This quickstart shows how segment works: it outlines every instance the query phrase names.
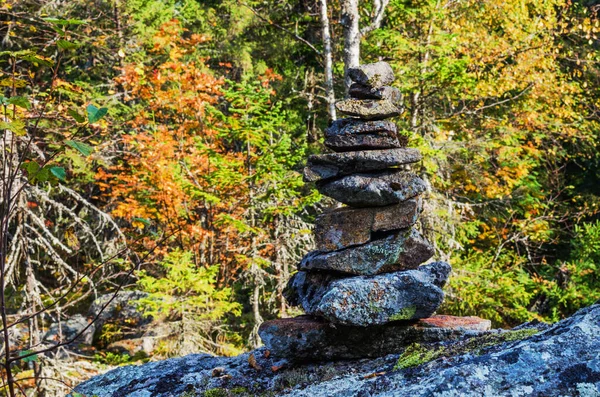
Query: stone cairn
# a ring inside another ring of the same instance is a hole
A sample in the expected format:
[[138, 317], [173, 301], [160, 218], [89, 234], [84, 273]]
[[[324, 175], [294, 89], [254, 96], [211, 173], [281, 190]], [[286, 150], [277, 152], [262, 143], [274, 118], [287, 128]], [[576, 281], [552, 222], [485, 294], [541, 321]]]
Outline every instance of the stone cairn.
[[321, 193], [347, 205], [322, 214], [316, 220], [315, 230], [316, 250], [306, 255], [298, 266], [298, 271], [288, 283], [284, 296], [292, 306], [301, 306], [308, 315], [265, 322], [260, 328], [259, 333], [268, 350], [276, 357], [295, 360], [374, 357], [399, 351], [411, 343], [438, 341], [488, 329], [490, 323], [477, 318], [458, 318], [447, 316], [432, 316], [444, 299], [442, 289], [451, 271], [450, 265], [442, 261], [420, 266], [434, 255], [434, 248], [414, 227], [422, 208], [422, 196], [427, 184], [417, 175], [407, 170], [409, 164], [418, 162], [423, 158], [417, 149], [406, 147], [406, 139], [398, 136], [396, 125], [387, 119], [401, 114], [401, 93], [390, 85], [394, 80], [393, 70], [386, 62], [361, 65], [347, 72], [354, 83], [349, 90], [350, 98], [336, 103], [336, 109], [350, 117], [336, 121], [326, 130], [325, 143], [334, 153], [310, 156], [304, 171], [304, 181], [313, 182]]

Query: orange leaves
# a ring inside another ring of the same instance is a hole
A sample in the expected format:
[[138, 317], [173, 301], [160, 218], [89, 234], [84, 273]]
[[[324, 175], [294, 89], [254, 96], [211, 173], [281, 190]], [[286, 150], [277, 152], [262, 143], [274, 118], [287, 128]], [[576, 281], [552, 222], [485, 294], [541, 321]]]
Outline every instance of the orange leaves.
[[[132, 230], [145, 228], [146, 224], [140, 220], [148, 220], [154, 230], [167, 235], [172, 234], [178, 247], [195, 253], [199, 264], [218, 264], [230, 270], [221, 273], [230, 278], [238, 267], [245, 265], [241, 251], [250, 245], [248, 240], [259, 233], [247, 224], [250, 182], [246, 174], [248, 157], [231, 137], [231, 127], [225, 124], [225, 116], [215, 108], [221, 99], [224, 80], [211, 74], [203, 59], [195, 54], [194, 46], [207, 40], [207, 36], [193, 35], [188, 39], [181, 38], [181, 30], [176, 22], [171, 22], [162, 28], [155, 39], [153, 51], [156, 55], [150, 66], [139, 64], [125, 65], [119, 81], [137, 105], [135, 116], [128, 123], [129, 133], [122, 135], [121, 142], [125, 155], [122, 163], [109, 170], [100, 170], [97, 175], [101, 188], [109, 194], [112, 200], [112, 215], [132, 221]], [[264, 82], [280, 79], [271, 69], [264, 74]]]

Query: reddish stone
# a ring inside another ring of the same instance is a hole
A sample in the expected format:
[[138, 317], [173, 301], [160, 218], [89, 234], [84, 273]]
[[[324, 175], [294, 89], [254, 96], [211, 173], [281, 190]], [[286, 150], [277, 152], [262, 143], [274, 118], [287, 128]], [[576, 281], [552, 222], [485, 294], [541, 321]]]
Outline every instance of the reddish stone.
[[446, 315], [436, 315], [429, 318], [420, 319], [418, 325], [430, 328], [438, 328], [462, 330], [487, 331], [491, 329], [491, 322], [492, 321], [473, 316], [461, 317]]
[[[429, 327], [420, 326], [420, 323], [402, 321], [381, 325], [366, 327], [339, 325], [334, 325], [321, 318], [306, 315], [293, 318], [278, 319], [264, 322], [260, 327], [259, 333], [266, 347], [271, 353], [271, 357], [284, 358], [290, 361], [304, 361], [363, 358], [368, 357], [379, 357], [394, 353], [400, 353], [408, 346], [414, 343], [429, 343], [456, 340], [466, 336], [480, 335], [485, 332], [471, 330], [467, 329]], [[450, 316], [434, 316], [433, 318]]]

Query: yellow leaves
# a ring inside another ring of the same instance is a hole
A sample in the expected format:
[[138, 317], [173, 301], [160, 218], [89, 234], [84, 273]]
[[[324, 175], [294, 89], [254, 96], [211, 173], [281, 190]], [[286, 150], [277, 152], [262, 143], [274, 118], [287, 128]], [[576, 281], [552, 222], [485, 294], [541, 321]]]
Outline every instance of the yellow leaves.
[[0, 130], [8, 130], [12, 131], [15, 135], [19, 136], [23, 136], [26, 135], [25, 122], [22, 120], [18, 119], [10, 122], [0, 122]]
[[470, 192], [478, 192], [480, 191], [479, 187], [476, 186], [469, 182], [467, 183], [466, 183], [464, 187], [465, 191]]
[[66, 230], [64, 234], [64, 238], [66, 242], [68, 247], [76, 249], [80, 249], [80, 243], [73, 229], [72, 230], [71, 228]]

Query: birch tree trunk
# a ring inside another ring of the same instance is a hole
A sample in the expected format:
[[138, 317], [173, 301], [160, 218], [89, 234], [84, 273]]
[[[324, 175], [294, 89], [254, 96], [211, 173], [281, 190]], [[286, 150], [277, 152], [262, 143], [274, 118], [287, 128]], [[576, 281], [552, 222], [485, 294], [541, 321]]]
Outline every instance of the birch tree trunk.
[[389, 4], [389, 0], [373, 0], [373, 12], [370, 24], [362, 29], [360, 29], [359, 0], [343, 0], [342, 4], [341, 25], [343, 26], [344, 46], [344, 64], [346, 95], [352, 82], [347, 75], [347, 69], [359, 66], [360, 62], [360, 41], [363, 36], [381, 26], [385, 12], [385, 8]]
[[342, 5], [341, 24], [343, 27], [344, 47], [343, 54], [346, 95], [352, 82], [348, 76], [347, 72], [349, 68], [353, 68], [359, 66], [360, 58], [360, 43], [361, 35], [359, 27], [359, 19], [358, 0], [343, 0]]
[[333, 80], [333, 73], [332, 49], [330, 28], [327, 4], [327, 0], [320, 0], [320, 10], [321, 16], [324, 51], [325, 75], [325, 88], [329, 114], [332, 121], [336, 120], [335, 96]]

